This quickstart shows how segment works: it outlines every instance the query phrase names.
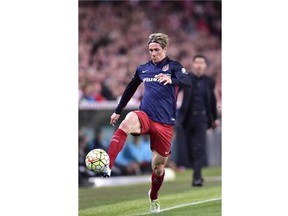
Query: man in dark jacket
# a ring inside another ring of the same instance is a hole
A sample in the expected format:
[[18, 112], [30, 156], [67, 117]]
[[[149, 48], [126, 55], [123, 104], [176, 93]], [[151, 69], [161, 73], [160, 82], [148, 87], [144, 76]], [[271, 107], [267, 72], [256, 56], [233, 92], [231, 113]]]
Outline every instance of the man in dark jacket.
[[214, 91], [215, 83], [211, 78], [204, 74], [205, 70], [207, 66], [207, 58], [203, 55], [194, 55], [192, 65], [193, 70], [189, 74], [190, 80], [191, 78], [192, 88], [183, 88], [183, 100], [180, 110], [179, 108], [177, 119], [178, 119], [178, 123], [183, 129], [185, 137], [188, 153], [189, 158], [193, 169], [193, 175], [192, 186], [203, 186], [203, 180], [201, 172], [202, 167], [205, 156], [206, 148], [205, 149], [206, 141], [206, 130], [209, 128], [215, 128], [216, 126], [217, 111], [216, 108], [216, 99]]

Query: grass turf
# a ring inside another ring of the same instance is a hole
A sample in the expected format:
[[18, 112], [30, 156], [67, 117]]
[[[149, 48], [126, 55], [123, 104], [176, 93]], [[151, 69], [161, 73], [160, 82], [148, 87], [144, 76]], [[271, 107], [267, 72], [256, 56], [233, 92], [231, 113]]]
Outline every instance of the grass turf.
[[[103, 188], [79, 188], [79, 216], [105, 215], [109, 216], [134, 215], [141, 215], [149, 212], [149, 202], [147, 194], [150, 187], [150, 183], [136, 185], [107, 187]], [[176, 180], [172, 182], [164, 182], [159, 193], [159, 198], [161, 206], [161, 209], [164, 209], [183, 204], [206, 200], [213, 198], [221, 198], [221, 181], [205, 181], [203, 187], [191, 187], [192, 175], [192, 170], [187, 170], [176, 174]], [[183, 207], [159, 213], [158, 215], [172, 215], [215, 216], [221, 216], [221, 200], [212, 201]], [[211, 176], [221, 176], [221, 167], [211, 167], [202, 169], [204, 178]]]

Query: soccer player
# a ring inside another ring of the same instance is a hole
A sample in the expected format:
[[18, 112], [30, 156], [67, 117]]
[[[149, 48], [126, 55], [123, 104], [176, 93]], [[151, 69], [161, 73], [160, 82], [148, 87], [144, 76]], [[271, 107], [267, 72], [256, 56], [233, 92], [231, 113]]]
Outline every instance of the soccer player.
[[149, 36], [148, 43], [148, 48], [151, 59], [146, 63], [138, 66], [135, 75], [127, 86], [115, 111], [111, 116], [110, 123], [114, 127], [120, 116], [121, 111], [127, 104], [139, 86], [143, 81], [145, 87], [144, 94], [140, 104], [139, 110], [129, 112], [112, 137], [108, 151], [110, 159], [110, 164], [101, 175], [104, 177], [109, 177], [115, 160], [118, 154], [122, 150], [128, 134], [136, 135], [145, 134], [150, 134], [150, 146], [152, 153], [152, 164], [151, 189], [149, 190], [150, 206], [150, 211], [154, 213], [160, 212], [160, 204], [158, 198], [158, 192], [164, 179], [165, 172], [164, 167], [171, 153], [171, 146], [173, 127], [176, 120], [176, 102], [178, 91], [178, 86], [185, 87], [191, 86], [187, 72], [179, 62], [169, 59], [166, 55], [169, 39], [167, 35], [162, 33], [154, 33]]

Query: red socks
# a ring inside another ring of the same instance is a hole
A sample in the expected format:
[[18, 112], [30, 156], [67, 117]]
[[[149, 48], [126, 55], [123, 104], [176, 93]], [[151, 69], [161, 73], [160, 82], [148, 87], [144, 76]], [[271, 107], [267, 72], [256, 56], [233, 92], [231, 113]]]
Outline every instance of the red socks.
[[108, 154], [110, 158], [110, 162], [109, 166], [111, 170], [112, 169], [114, 162], [118, 154], [122, 149], [126, 140], [127, 136], [127, 134], [121, 129], [117, 129], [112, 138], [111, 137], [110, 145], [108, 150]]
[[152, 182], [151, 184], [150, 199], [152, 200], [156, 200], [158, 197], [158, 192], [163, 182], [165, 174], [165, 169], [162, 175], [163, 176], [157, 176], [153, 171], [151, 178]]
[[[112, 169], [114, 162], [117, 156], [122, 149], [126, 140], [127, 136], [127, 134], [121, 129], [117, 129], [112, 138], [111, 139], [110, 145], [108, 151], [108, 152], [110, 159], [110, 163], [109, 167]], [[157, 176], [153, 171], [151, 178], [151, 184], [150, 199], [153, 200], [157, 199], [158, 197], [158, 192], [163, 182], [165, 174], [165, 169], [163, 173], [161, 176]]]

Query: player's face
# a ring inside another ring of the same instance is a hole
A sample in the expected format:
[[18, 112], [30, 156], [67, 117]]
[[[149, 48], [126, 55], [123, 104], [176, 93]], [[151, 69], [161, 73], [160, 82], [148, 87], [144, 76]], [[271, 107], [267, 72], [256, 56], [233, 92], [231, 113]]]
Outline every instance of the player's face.
[[152, 62], [156, 63], [161, 61], [161, 60], [165, 58], [167, 49], [165, 48], [163, 49], [160, 44], [152, 42], [153, 43], [150, 43], [148, 47], [149, 47], [149, 52]]
[[207, 66], [206, 61], [205, 63], [205, 59], [201, 58], [195, 58], [195, 59], [192, 64], [193, 69], [193, 73], [194, 72], [196, 76], [201, 76], [203, 75], [205, 70]]

